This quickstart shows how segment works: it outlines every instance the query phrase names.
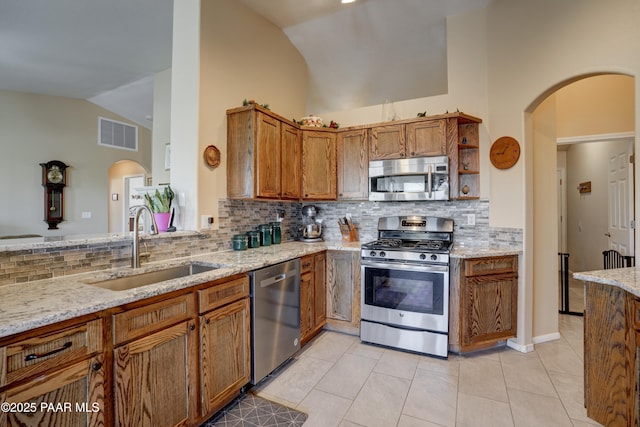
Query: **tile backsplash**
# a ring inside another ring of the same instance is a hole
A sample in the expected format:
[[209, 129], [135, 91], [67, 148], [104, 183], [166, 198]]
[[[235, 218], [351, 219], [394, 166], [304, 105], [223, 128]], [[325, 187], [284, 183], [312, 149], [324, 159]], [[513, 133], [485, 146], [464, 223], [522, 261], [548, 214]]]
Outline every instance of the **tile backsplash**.
[[[377, 219], [382, 216], [409, 215], [422, 215], [448, 217], [454, 220], [454, 243], [464, 242], [465, 246], [484, 245], [490, 241], [497, 244], [517, 246], [522, 245], [522, 230], [510, 228], [489, 228], [489, 200], [426, 202], [321, 202], [307, 203], [220, 199], [219, 204], [219, 231], [165, 233], [155, 236], [142, 236], [142, 250], [151, 255], [142, 262], [151, 262], [215, 251], [231, 249], [231, 236], [255, 229], [260, 224], [276, 221], [277, 214], [284, 216], [281, 224], [283, 241], [297, 240], [300, 236], [302, 223], [301, 210], [304, 205], [313, 204], [318, 208], [318, 218], [323, 220], [325, 240], [341, 240], [337, 219], [349, 214], [358, 229], [361, 243], [373, 240], [377, 237]], [[0, 250], [0, 285], [4, 285], [130, 265], [131, 238], [120, 236], [60, 245], [44, 245], [14, 250]], [[476, 225], [468, 225], [468, 215], [472, 215]]]

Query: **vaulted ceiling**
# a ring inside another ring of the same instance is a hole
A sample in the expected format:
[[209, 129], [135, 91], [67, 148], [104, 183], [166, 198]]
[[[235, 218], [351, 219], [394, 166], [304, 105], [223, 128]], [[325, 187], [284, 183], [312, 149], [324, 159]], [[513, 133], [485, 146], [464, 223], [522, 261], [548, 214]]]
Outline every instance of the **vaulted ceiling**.
[[[0, 0], [0, 89], [88, 99], [150, 128], [152, 111], [152, 74], [171, 67], [172, 0], [111, 0], [107, 1], [81, 0]], [[440, 94], [447, 92], [446, 47], [446, 16], [485, 7], [491, 0], [360, 0], [344, 6], [337, 0], [238, 0], [282, 29], [307, 62], [310, 80], [307, 112], [318, 113], [381, 103], [386, 99], [393, 101]]]

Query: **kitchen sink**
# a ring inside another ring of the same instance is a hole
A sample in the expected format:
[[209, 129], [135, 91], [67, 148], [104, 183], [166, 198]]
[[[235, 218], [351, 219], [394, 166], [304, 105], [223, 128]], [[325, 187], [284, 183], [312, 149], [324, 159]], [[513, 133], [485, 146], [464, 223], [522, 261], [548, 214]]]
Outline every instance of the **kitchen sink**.
[[163, 269], [124, 276], [100, 281], [90, 282], [83, 282], [90, 285], [114, 291], [122, 291], [165, 281], [202, 273], [220, 268], [222, 266], [216, 266], [206, 265], [193, 262]]

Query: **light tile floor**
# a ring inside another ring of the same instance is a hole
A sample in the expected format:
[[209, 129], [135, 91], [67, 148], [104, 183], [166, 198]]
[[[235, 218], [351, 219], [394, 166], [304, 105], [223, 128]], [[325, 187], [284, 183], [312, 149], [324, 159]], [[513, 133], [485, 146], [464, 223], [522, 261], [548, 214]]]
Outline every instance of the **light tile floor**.
[[561, 340], [535, 345], [535, 351], [525, 354], [509, 349], [487, 351], [464, 357], [452, 355], [446, 360], [417, 355], [360, 343], [358, 337], [325, 331], [301, 350], [287, 366], [255, 388], [257, 395], [297, 409], [310, 415], [304, 427], [397, 426], [402, 427], [453, 426], [593, 426], [598, 424], [587, 417], [583, 404], [583, 362], [582, 317], [560, 315]]

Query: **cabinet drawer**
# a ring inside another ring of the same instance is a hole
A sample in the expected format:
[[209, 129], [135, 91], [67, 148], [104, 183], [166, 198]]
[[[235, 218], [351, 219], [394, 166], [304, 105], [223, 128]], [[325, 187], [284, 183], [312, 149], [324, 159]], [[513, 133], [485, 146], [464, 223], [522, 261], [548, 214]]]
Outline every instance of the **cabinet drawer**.
[[492, 257], [468, 259], [464, 261], [464, 274], [468, 277], [472, 276], [494, 274], [513, 273], [517, 273], [518, 268], [517, 261], [517, 256], [504, 256], [502, 257]]
[[113, 315], [113, 338], [116, 345], [121, 343], [165, 328], [181, 321], [191, 318], [195, 312], [195, 299], [193, 294], [187, 294], [161, 301]]
[[201, 314], [249, 295], [249, 277], [245, 275], [245, 276], [217, 284], [205, 289], [198, 291], [199, 314]]
[[87, 357], [91, 354], [102, 351], [102, 342], [103, 336], [102, 319], [98, 319], [83, 324], [44, 334], [40, 336], [23, 340], [0, 348], [0, 387], [4, 386], [69, 362]]
[[300, 267], [301, 269], [300, 274], [308, 272], [313, 271], [314, 267], [314, 256], [312, 255], [307, 255], [309, 256], [302, 257], [301, 260]]

